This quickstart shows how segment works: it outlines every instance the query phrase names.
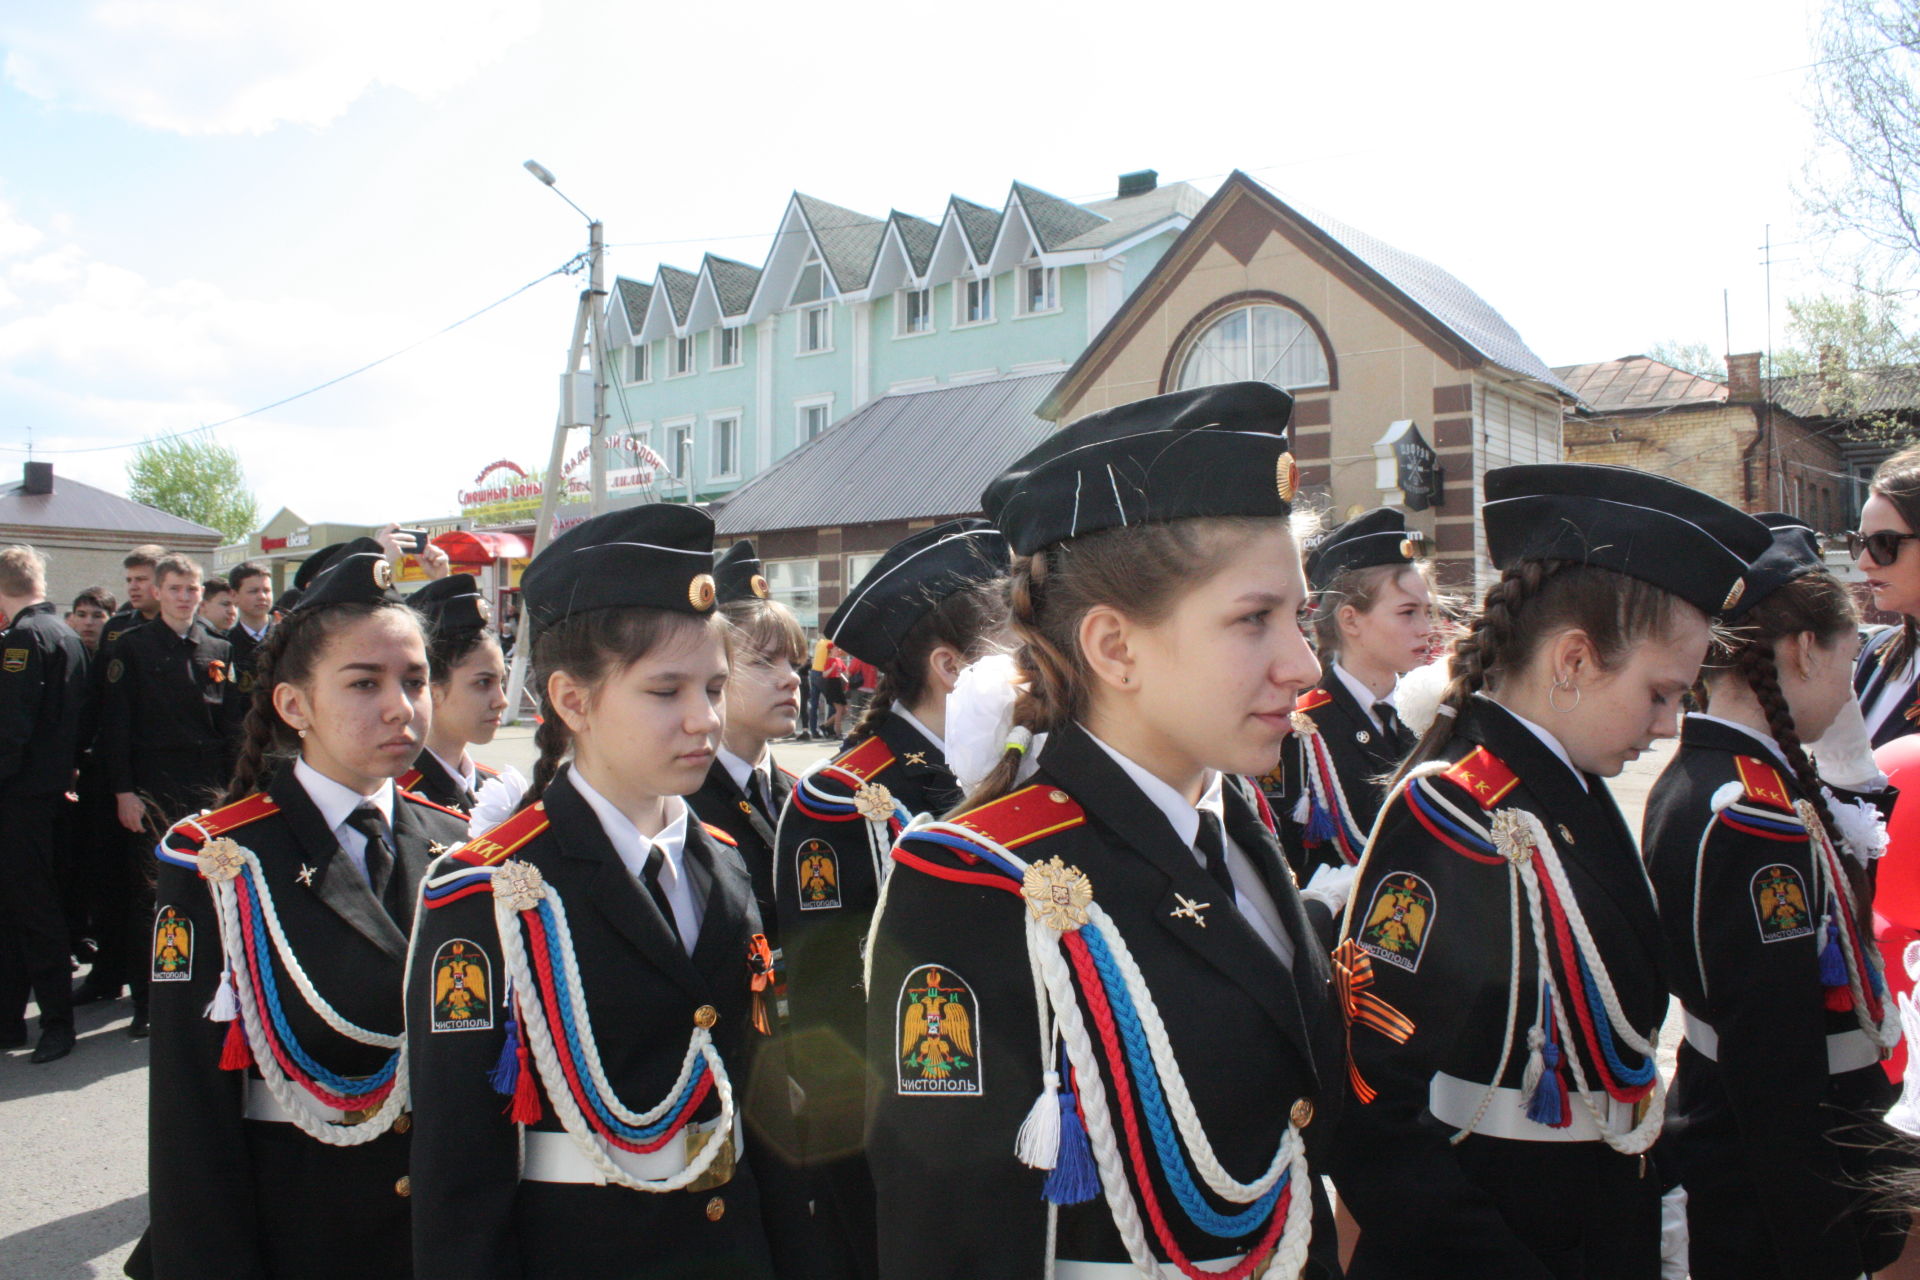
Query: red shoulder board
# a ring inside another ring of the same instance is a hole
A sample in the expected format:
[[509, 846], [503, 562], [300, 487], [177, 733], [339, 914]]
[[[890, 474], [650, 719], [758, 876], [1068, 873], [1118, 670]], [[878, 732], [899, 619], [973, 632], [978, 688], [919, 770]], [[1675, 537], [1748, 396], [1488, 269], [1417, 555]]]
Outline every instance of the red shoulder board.
[[1483, 746], [1478, 748], [1444, 772], [1443, 776], [1463, 789], [1484, 809], [1490, 810], [1510, 793], [1519, 782], [1516, 774]]
[[519, 811], [489, 831], [468, 841], [453, 854], [454, 858], [472, 865], [493, 865], [503, 861], [528, 843], [547, 828], [550, 822], [542, 801]]
[[462, 813], [456, 809], [442, 805], [421, 794], [407, 790], [404, 785], [397, 788], [401, 796], [410, 801], [442, 812], [463, 820], [467, 820], [469, 815]]
[[831, 767], [859, 778], [862, 782], [871, 781], [893, 763], [895, 758], [891, 750], [879, 736], [874, 735], [833, 761]]
[[1736, 756], [1735, 763], [1747, 799], [1792, 812], [1795, 808], [1783, 778], [1775, 767], [1759, 759], [1746, 756]]
[[395, 780], [398, 788], [403, 791], [409, 791], [418, 785], [424, 776], [422, 771], [417, 768], [410, 768]]
[[710, 823], [703, 822], [699, 823], [708, 836], [723, 844], [733, 847], [738, 847], [738, 841], [723, 829]]
[[953, 824], [980, 833], [1006, 848], [1014, 849], [1053, 833], [1083, 824], [1086, 820], [1083, 809], [1064, 791], [1051, 787], [1036, 785], [1024, 788], [951, 820]]
[[1299, 698], [1296, 704], [1296, 710], [1304, 712], [1315, 710], [1333, 701], [1333, 695], [1325, 689], [1316, 687], [1310, 690]]
[[278, 812], [278, 804], [262, 792], [252, 794], [232, 804], [205, 814], [186, 818], [175, 824], [170, 834], [177, 833], [191, 838], [210, 839], [235, 830]]

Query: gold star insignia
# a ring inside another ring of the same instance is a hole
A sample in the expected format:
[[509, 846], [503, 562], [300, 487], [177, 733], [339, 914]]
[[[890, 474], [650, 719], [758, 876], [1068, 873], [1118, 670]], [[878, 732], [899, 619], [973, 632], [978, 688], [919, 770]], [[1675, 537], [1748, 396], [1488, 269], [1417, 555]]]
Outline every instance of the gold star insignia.
[[428, 848], [430, 856], [439, 856], [447, 852], [448, 847], [442, 843], [437, 841], [430, 841]]
[[312, 887], [316, 869], [303, 863], [296, 877], [300, 884], [306, 887]]
[[1188, 918], [1203, 928], [1207, 927], [1207, 922], [1200, 913], [1212, 906], [1210, 902], [1196, 902], [1176, 892], [1175, 897], [1179, 905], [1169, 914], [1173, 919]]

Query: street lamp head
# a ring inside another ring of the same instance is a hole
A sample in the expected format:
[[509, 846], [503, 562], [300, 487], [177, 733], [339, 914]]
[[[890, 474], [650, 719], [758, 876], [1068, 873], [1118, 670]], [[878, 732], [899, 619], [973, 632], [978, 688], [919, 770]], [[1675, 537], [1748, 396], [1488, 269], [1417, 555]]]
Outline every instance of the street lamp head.
[[550, 171], [536, 161], [530, 159], [523, 162], [523, 167], [545, 185], [552, 187], [556, 185], [556, 178]]

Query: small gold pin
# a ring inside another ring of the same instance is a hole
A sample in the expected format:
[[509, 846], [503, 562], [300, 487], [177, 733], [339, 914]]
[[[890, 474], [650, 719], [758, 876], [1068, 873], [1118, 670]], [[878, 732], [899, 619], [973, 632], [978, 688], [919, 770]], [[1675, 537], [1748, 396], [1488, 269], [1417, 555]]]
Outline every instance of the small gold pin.
[[1574, 845], [1576, 842], [1572, 833], [1564, 823], [1557, 824], [1557, 832], [1563, 841], [1569, 845]]
[[1200, 913], [1210, 908], [1211, 902], [1197, 902], [1177, 893], [1175, 897], [1178, 905], [1170, 912], [1170, 916], [1176, 919], [1185, 918], [1190, 919], [1203, 928], [1207, 927], [1207, 922]]
[[904, 758], [908, 764], [915, 765], [924, 765], [927, 763], [925, 753], [920, 751], [906, 752]]
[[298, 882], [305, 887], [312, 887], [315, 869], [303, 863], [297, 875]]

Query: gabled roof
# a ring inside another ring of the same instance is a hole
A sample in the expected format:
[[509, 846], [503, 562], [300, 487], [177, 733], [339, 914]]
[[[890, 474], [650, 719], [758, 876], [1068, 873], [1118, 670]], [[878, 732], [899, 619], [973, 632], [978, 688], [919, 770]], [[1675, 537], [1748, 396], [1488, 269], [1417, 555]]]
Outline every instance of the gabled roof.
[[658, 270], [658, 286], [664, 290], [675, 324], [685, 324], [699, 275], [676, 268], [663, 265]]
[[1070, 241], [1103, 226], [1109, 220], [1087, 209], [1018, 181], [1012, 184], [1009, 207], [1015, 199], [1024, 210], [1042, 251], [1057, 252]]
[[[1764, 379], [1767, 397], [1782, 409], [1802, 418], [1829, 417], [1841, 412], [1850, 418], [1870, 414], [1920, 410], [1920, 366], [1897, 365], [1842, 371], [1836, 376], [1841, 385], [1830, 391], [1819, 372]], [[1837, 401], [1844, 409], [1834, 408]]]
[[1082, 207], [1106, 220], [1088, 231], [1054, 247], [1061, 251], [1104, 248], [1127, 240], [1158, 225], [1177, 219], [1190, 221], [1206, 203], [1206, 197], [1188, 182], [1175, 182], [1140, 195], [1091, 202]]
[[708, 253], [703, 263], [703, 270], [711, 277], [723, 315], [731, 318], [744, 314], [747, 310], [761, 274], [760, 269], [738, 261]]
[[1132, 338], [1204, 251], [1218, 241], [1223, 216], [1244, 201], [1250, 201], [1274, 229], [1345, 280], [1458, 369], [1490, 364], [1535, 381], [1571, 400], [1576, 397], [1487, 302], [1442, 268], [1333, 218], [1303, 213], [1237, 169], [1230, 175], [1066, 373], [1039, 411], [1052, 419], [1097, 377], [1124, 343]]
[[950, 201], [950, 209], [964, 232], [975, 262], [984, 262], [990, 253], [999, 230], [1001, 215], [999, 211], [953, 196]]
[[938, 225], [921, 218], [895, 210], [890, 213], [890, 219], [906, 250], [915, 276], [924, 276], [928, 268], [939, 233]]
[[1052, 426], [1037, 417], [1034, 410], [1060, 375], [1049, 373], [888, 396], [869, 404], [785, 456], [720, 502], [715, 513], [719, 536], [780, 530], [960, 516], [979, 512], [981, 492], [1008, 465], [1051, 433]]
[[0, 526], [25, 526], [31, 528], [96, 531], [118, 535], [140, 535], [143, 539], [165, 543], [187, 539], [205, 542], [208, 548], [226, 541], [218, 531], [56, 473], [51, 494], [25, 494], [22, 479], [0, 484]]
[[866, 215], [796, 192], [794, 197], [823, 256], [839, 292], [857, 291], [865, 287], [886, 228], [886, 221]]
[[615, 291], [621, 302], [630, 331], [637, 334], [642, 327], [653, 290], [652, 285], [617, 275], [615, 282]]
[[1596, 413], [1623, 413], [1725, 404], [1729, 391], [1723, 383], [1688, 372], [1639, 354], [1603, 362], [1554, 368], [1553, 372], [1576, 397]]

